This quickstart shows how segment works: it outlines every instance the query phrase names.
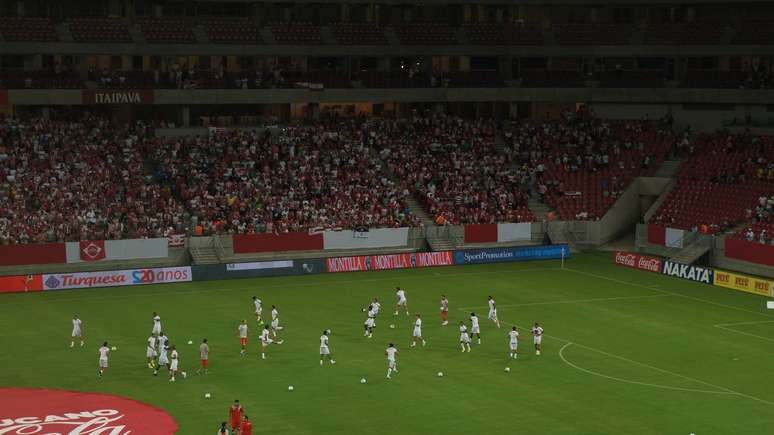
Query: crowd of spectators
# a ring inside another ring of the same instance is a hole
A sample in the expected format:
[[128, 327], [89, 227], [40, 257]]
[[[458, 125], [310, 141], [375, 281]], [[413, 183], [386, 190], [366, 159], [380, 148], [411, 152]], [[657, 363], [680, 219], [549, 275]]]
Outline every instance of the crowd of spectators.
[[23, 123], [7, 118], [0, 123], [0, 244], [106, 239], [154, 237], [162, 236], [172, 228], [181, 228], [185, 211], [177, 205], [169, 189], [152, 181], [145, 170], [141, 153], [137, 145], [150, 133], [143, 124], [114, 124], [97, 117], [86, 117], [78, 122], [59, 122], [36, 119]]
[[[566, 113], [560, 121], [522, 122], [505, 127], [495, 119], [468, 119], [428, 112], [401, 119], [340, 119], [285, 126], [274, 130], [215, 130], [209, 135], [157, 138], [145, 123], [114, 123], [92, 115], [70, 122], [35, 119], [25, 123], [6, 118], [0, 125], [0, 243], [19, 243], [162, 236], [184, 232], [197, 234], [308, 231], [362, 227], [394, 227], [422, 225], [416, 211], [409, 208], [409, 197], [414, 195], [437, 224], [524, 222], [537, 220], [527, 205], [531, 198], [543, 200], [567, 219], [599, 219], [636, 175], [650, 174], [677, 140], [667, 125], [649, 121], [606, 122], [588, 113]], [[774, 177], [774, 166], [760, 174]]]
[[559, 120], [544, 122], [522, 122], [507, 129], [506, 133], [508, 158], [521, 168], [519, 173], [524, 181], [523, 188], [530, 195], [534, 195], [556, 209], [562, 219], [593, 220], [599, 219], [624, 191], [635, 176], [651, 175], [663, 160], [676, 141], [668, 120], [613, 121], [600, 119], [592, 113], [565, 111]]
[[388, 162], [391, 171], [400, 179], [401, 187], [416, 194], [437, 221], [455, 224], [474, 223], [518, 222], [534, 221], [535, 217], [527, 207], [527, 194], [522, 188], [526, 175], [511, 167], [504, 154], [496, 150], [494, 141], [498, 126], [491, 120], [467, 121], [457, 117], [438, 115], [417, 115], [410, 119], [382, 122], [371, 131], [372, 140], [382, 159]]
[[160, 179], [168, 183], [193, 216], [191, 226], [209, 232], [281, 232], [360, 227], [396, 227], [417, 225], [418, 221], [408, 208], [405, 199], [407, 193], [401, 192], [389, 176], [383, 163], [366, 148], [360, 125], [354, 121], [333, 124], [309, 126], [293, 126], [283, 129], [277, 140], [270, 140], [269, 135], [246, 131], [221, 132], [207, 137], [202, 136], [183, 138], [164, 144], [153, 144], [155, 161]]

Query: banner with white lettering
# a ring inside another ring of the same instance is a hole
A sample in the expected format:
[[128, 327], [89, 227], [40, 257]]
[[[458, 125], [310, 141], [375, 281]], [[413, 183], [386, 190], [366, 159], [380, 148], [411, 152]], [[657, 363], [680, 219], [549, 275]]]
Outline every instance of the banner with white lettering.
[[144, 89], [140, 90], [82, 90], [82, 101], [84, 105], [121, 105], [144, 104], [153, 104], [154, 100], [154, 91], [150, 89]]
[[713, 284], [713, 269], [697, 266], [682, 264], [667, 260], [663, 262], [663, 269], [662, 273], [665, 275], [707, 284]]

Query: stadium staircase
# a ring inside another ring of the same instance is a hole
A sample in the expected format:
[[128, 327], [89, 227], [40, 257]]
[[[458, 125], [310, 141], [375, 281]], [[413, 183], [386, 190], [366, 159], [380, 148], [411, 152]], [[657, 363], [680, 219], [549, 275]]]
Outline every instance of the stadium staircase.
[[646, 212], [643, 217], [643, 221], [647, 223], [651, 220], [653, 216], [661, 207], [664, 202], [668, 199], [671, 192], [673, 190], [677, 183], [676, 179], [672, 179], [665, 187], [661, 193]]
[[193, 264], [201, 265], [208, 264], [217, 264], [221, 262], [219, 251], [223, 248], [219, 246], [220, 242], [218, 237], [210, 237], [211, 243], [204, 245], [199, 244], [189, 247], [189, 251], [191, 258]]
[[136, 43], [145, 43], [147, 42], [145, 37], [143, 33], [137, 25], [130, 25], [128, 29], [132, 41]]
[[74, 42], [74, 39], [69, 29], [69, 24], [61, 23], [54, 26], [55, 32], [59, 41], [64, 42]]
[[444, 227], [438, 227], [431, 216], [426, 212], [419, 201], [411, 194], [406, 200], [411, 213], [418, 217], [421, 221], [426, 230], [425, 237], [428, 245], [432, 251], [441, 251], [452, 250], [456, 248], [456, 243], [454, 238], [448, 228]]
[[270, 28], [267, 27], [263, 27], [259, 29], [259, 33], [261, 38], [265, 43], [270, 44], [276, 44], [276, 41], [273, 34], [270, 29]]
[[535, 198], [530, 198], [527, 205], [529, 210], [535, 215], [537, 221], [542, 222], [547, 220], [547, 214], [553, 210], [549, 206]]
[[689, 265], [694, 263], [707, 253], [710, 249], [711, 240], [710, 236], [702, 236], [692, 243], [682, 248], [676, 248], [673, 254], [666, 256], [672, 261]]
[[191, 30], [197, 43], [209, 43], [211, 42], [207, 33], [203, 26], [197, 25], [191, 27]]
[[328, 26], [321, 26], [320, 29], [320, 35], [322, 43], [328, 45], [337, 45], [338, 41]]
[[682, 161], [678, 160], [665, 160], [661, 166], [654, 175], [654, 177], [673, 178], [676, 174]]

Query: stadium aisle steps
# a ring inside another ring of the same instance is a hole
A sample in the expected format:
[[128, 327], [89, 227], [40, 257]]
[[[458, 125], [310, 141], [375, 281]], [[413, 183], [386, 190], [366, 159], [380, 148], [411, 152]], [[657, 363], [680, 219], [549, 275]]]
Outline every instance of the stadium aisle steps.
[[192, 261], [195, 264], [216, 264], [220, 262], [220, 259], [214, 247], [193, 247], [188, 249], [191, 255]]
[[320, 26], [320, 34], [322, 43], [328, 45], [336, 45], [338, 42], [331, 30], [329, 26]]
[[654, 177], [673, 178], [676, 174], [679, 167], [682, 162], [681, 160], [665, 160], [661, 166], [654, 175]]
[[534, 214], [538, 221], [542, 221], [546, 220], [547, 214], [552, 211], [550, 207], [544, 203], [531, 197], [528, 201], [528, 207], [530, 211]]
[[201, 25], [196, 25], [191, 28], [192, 32], [197, 43], [209, 43], [211, 42], [204, 27], [200, 26]]
[[277, 44], [277, 43], [272, 32], [271, 32], [270, 28], [266, 27], [263, 27], [259, 29], [259, 33], [263, 41], [264, 41], [268, 44]]
[[57, 35], [58, 39], [62, 42], [74, 42], [74, 39], [69, 29], [68, 25], [64, 23], [59, 23], [61, 24], [54, 25], [54, 29]]

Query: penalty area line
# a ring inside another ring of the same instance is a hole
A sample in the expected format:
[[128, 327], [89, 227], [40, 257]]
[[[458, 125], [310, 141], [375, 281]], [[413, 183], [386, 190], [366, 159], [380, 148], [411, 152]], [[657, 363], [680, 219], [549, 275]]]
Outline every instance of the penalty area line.
[[[638, 299], [655, 298], [672, 297], [672, 295], [664, 294], [656, 294], [652, 295], [628, 296], [599, 298], [575, 299], [526, 303], [497, 305], [497, 308], [506, 308], [530, 306], [562, 304], [587, 303], [613, 301]], [[467, 311], [471, 309], [484, 308], [488, 308], [488, 306], [477, 306], [461, 307], [457, 309], [460, 311]]]
[[611, 376], [584, 368], [577, 365], [568, 360], [564, 354], [564, 351], [575, 343], [569, 342], [560, 348], [559, 353], [560, 359], [566, 364], [582, 372], [607, 379], [619, 382], [668, 390], [702, 393], [709, 394], [736, 395], [736, 393], [720, 390], [705, 390], [670, 386], [666, 385], [649, 383]]

